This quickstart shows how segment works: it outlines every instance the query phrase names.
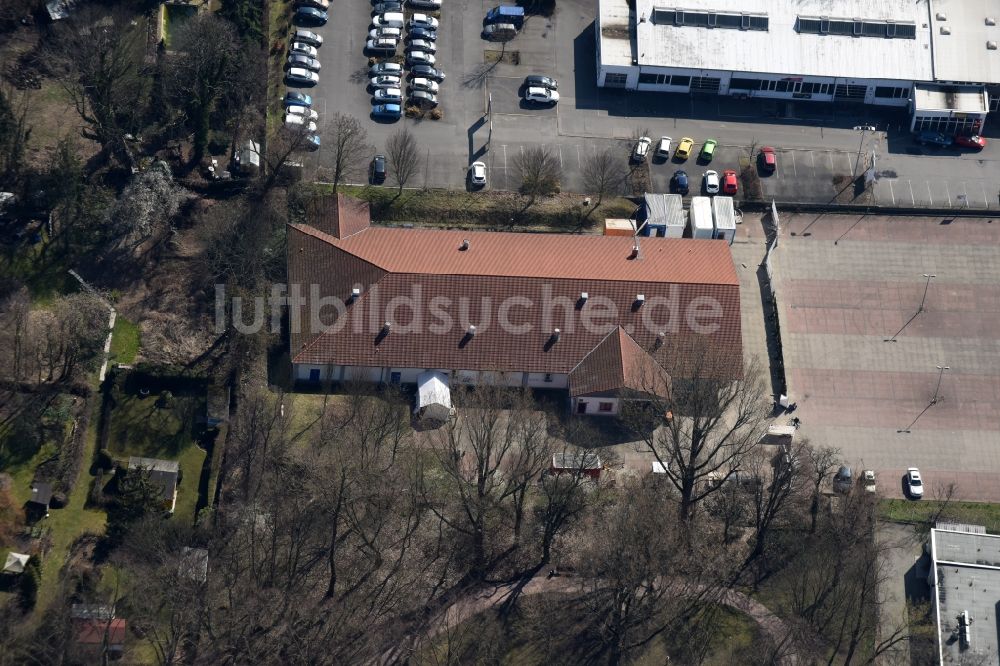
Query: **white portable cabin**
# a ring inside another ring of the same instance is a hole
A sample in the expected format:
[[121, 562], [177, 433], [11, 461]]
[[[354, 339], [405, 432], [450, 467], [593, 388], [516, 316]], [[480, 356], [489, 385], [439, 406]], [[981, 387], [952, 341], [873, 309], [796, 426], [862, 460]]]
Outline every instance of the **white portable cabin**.
[[712, 239], [714, 236], [714, 225], [711, 198], [702, 196], [696, 196], [691, 199], [690, 210], [690, 229], [691, 237], [695, 239]]
[[683, 208], [682, 196], [678, 194], [658, 194], [646, 193], [644, 197], [645, 207], [645, 218], [643, 230], [643, 235], [673, 238], [682, 238], [687, 224], [687, 217]]
[[712, 205], [714, 225], [714, 238], [719, 239], [725, 239], [730, 246], [734, 242], [736, 230], [736, 216], [732, 197], [726, 196], [715, 196], [712, 201]]
[[435, 371], [427, 371], [417, 376], [417, 388], [416, 405], [414, 409], [414, 413], [418, 419], [443, 423], [449, 420], [454, 411], [452, 405], [448, 377], [443, 373]]

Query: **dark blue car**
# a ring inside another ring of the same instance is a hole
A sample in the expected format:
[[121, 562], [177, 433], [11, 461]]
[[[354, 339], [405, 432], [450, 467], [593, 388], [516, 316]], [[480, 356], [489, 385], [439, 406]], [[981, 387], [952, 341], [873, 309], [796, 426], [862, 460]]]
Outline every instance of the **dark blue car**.
[[917, 137], [917, 142], [926, 145], [951, 146], [954, 141], [952, 137], [939, 132], [927, 131], [921, 131]]
[[678, 194], [687, 195], [689, 192], [689, 181], [688, 176], [684, 170], [678, 170], [673, 175], [670, 182], [670, 187], [671, 191]]
[[321, 26], [326, 24], [328, 20], [328, 13], [312, 7], [300, 7], [296, 12], [293, 20], [296, 25], [309, 26]]
[[311, 96], [304, 93], [293, 91], [288, 91], [285, 96], [283, 102], [286, 107], [291, 106], [300, 106], [308, 108], [311, 108], [312, 104], [312, 100]]
[[402, 107], [398, 104], [390, 103], [388, 104], [382, 104], [373, 106], [371, 114], [373, 118], [380, 119], [396, 120], [400, 118], [402, 114]]

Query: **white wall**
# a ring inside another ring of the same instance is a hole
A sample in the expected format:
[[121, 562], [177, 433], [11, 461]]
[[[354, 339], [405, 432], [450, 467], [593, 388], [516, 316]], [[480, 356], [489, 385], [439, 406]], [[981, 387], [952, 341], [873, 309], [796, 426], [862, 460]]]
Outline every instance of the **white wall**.
[[545, 373], [527, 373], [526, 385], [530, 387], [539, 388], [565, 389], [568, 385], [568, 374], [549, 373], [550, 381], [545, 382]]
[[[587, 414], [607, 416], [612, 416], [618, 414], [619, 408], [618, 399], [611, 397], [604, 397], [600, 398], [594, 397], [578, 397], [573, 399], [571, 405], [573, 414]], [[606, 403], [611, 403], [612, 407], [611, 411], [600, 411], [599, 407], [601, 402]], [[580, 404], [585, 405], [586, 411], [580, 411]]]

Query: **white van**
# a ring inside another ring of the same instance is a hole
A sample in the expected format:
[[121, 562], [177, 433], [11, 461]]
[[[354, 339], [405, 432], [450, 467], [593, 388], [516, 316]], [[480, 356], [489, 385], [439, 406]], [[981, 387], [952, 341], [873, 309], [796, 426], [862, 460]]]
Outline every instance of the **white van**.
[[284, 120], [285, 126], [291, 129], [301, 129], [303, 128], [310, 132], [314, 132], [318, 129], [314, 121], [309, 120], [303, 116], [292, 114], [286, 114]]
[[404, 16], [402, 13], [388, 12], [383, 14], [375, 16], [372, 20], [372, 25], [377, 28], [389, 27], [392, 28], [402, 28], [404, 25]]

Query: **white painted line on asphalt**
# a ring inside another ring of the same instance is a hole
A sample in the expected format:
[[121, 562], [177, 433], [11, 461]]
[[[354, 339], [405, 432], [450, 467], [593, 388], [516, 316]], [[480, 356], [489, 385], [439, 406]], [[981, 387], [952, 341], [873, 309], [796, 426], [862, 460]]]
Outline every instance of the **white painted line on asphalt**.
[[915, 206], [915, 198], [912, 186], [912, 182], [908, 179], [907, 181], [911, 197], [911, 205]]
[[989, 200], [986, 193], [985, 188], [982, 182], [979, 183], [982, 194], [983, 194], [984, 204], [986, 208], [989, 208]]
[[792, 167], [793, 173], [793, 177], [797, 177], [797, 173], [794, 155], [794, 151], [790, 153], [791, 157]]
[[832, 158], [832, 153], [828, 152], [826, 153], [828, 160], [830, 173], [833, 174], [834, 172], [834, 166]]
[[560, 170], [563, 170], [564, 166], [563, 162], [563, 158], [561, 144], [557, 144], [558, 153], [559, 153]]
[[848, 166], [847, 167], [848, 172], [853, 173], [855, 165], [852, 161], [851, 156], [846, 153], [843, 153]]
[[582, 170], [582, 157], [580, 147], [578, 143], [576, 146], [578, 161], [578, 165]]
[[812, 172], [814, 176], [815, 174], [815, 165], [814, 152], [810, 151], [809, 152], [810, 160]]
[[957, 195], [959, 202], [964, 204], [963, 208], [964, 207], [969, 207], [968, 194], [968, 189], [966, 181], [961, 181], [962, 191], [961, 193]]
[[946, 181], [945, 180], [946, 191], [948, 203], [949, 207], [952, 207], [952, 203], [950, 189], [948, 186], [948, 182]]
[[892, 184], [892, 180], [888, 179], [887, 181], [890, 192], [891, 199], [893, 207], [896, 203], [894, 192], [894, 190]]
[[509, 178], [507, 166], [507, 148], [506, 144], [502, 144], [503, 152], [503, 158], [504, 180], [505, 190], [509, 190]]

